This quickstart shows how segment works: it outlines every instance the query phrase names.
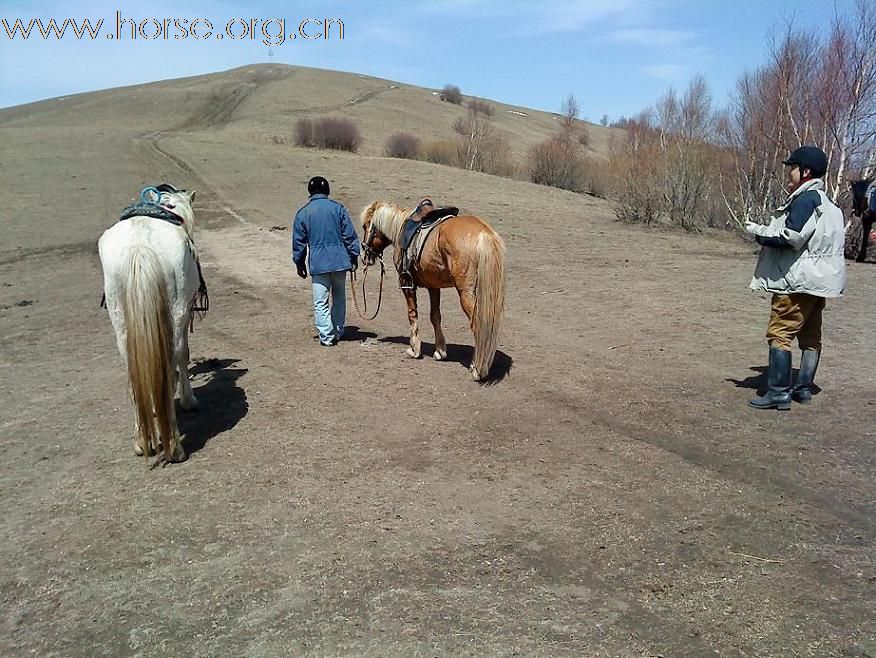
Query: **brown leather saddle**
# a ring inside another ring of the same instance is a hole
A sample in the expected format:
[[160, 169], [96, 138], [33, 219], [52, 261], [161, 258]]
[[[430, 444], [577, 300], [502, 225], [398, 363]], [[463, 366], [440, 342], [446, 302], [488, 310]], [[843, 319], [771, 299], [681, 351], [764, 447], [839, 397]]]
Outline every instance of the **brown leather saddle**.
[[415, 263], [416, 257], [411, 248], [418, 233], [422, 230], [449, 216], [458, 216], [459, 209], [455, 207], [444, 207], [436, 208], [430, 198], [425, 198], [418, 204], [416, 208], [404, 222], [399, 239], [398, 247], [402, 255], [399, 265], [400, 287], [404, 289], [414, 289], [414, 284], [410, 269]]

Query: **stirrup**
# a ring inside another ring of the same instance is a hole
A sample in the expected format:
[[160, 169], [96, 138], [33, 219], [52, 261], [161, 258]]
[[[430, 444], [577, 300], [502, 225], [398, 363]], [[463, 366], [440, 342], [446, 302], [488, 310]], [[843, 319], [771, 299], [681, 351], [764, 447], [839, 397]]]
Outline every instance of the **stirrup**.
[[415, 287], [412, 275], [408, 272], [404, 272], [399, 275], [399, 288], [402, 290], [413, 290]]

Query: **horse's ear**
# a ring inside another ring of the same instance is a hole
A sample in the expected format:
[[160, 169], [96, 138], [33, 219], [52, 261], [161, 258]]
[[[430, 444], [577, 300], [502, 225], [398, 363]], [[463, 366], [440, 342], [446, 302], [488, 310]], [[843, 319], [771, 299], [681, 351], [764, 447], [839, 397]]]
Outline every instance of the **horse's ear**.
[[188, 194], [189, 199], [190, 203], [193, 202], [196, 196], [196, 190], [194, 190], [189, 193]]

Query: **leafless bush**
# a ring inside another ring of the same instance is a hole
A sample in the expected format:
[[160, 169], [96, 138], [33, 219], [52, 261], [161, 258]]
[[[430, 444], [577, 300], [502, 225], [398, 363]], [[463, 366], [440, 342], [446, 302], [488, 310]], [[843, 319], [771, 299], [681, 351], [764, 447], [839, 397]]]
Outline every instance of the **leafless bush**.
[[457, 85], [446, 84], [439, 94], [439, 98], [443, 101], [449, 102], [454, 104], [461, 105], [463, 101], [463, 97], [460, 89]]
[[314, 133], [314, 119], [301, 118], [296, 121], [296, 134], [295, 141], [296, 145], [306, 147], [314, 147], [316, 144]]
[[583, 170], [581, 182], [581, 191], [587, 194], [604, 199], [609, 198], [612, 187], [612, 180], [607, 160], [600, 158], [589, 158], [585, 157], [583, 161]]
[[579, 143], [570, 135], [565, 132], [549, 138], [535, 145], [529, 149], [527, 161], [530, 175], [530, 180], [535, 183], [573, 191], [583, 191], [584, 162]]
[[476, 171], [504, 177], [512, 177], [516, 174], [510, 143], [506, 134], [500, 131], [493, 131], [482, 143], [475, 166]]
[[385, 155], [398, 158], [415, 159], [418, 157], [420, 149], [420, 139], [408, 133], [398, 132], [391, 135], [387, 140], [385, 147]]
[[453, 166], [458, 166], [457, 151], [457, 146], [452, 140], [439, 140], [427, 142], [420, 148], [420, 159], [429, 162]]
[[361, 144], [361, 135], [356, 125], [350, 119], [330, 117], [325, 117], [318, 120], [315, 129], [317, 145], [323, 148], [356, 152]]
[[610, 145], [610, 163], [611, 197], [614, 203], [615, 214], [622, 221], [649, 225], [660, 218], [663, 195], [660, 190], [655, 166], [659, 153], [659, 141], [652, 115], [648, 110], [633, 119], [625, 119], [626, 136]]
[[341, 150], [356, 152], [361, 143], [361, 135], [356, 125], [350, 119], [330, 117], [324, 117], [317, 119], [299, 119], [296, 123], [296, 145], [301, 146]]
[[490, 103], [476, 99], [471, 99], [466, 103], [466, 107], [470, 110], [480, 113], [491, 118], [494, 114], [494, 108]]

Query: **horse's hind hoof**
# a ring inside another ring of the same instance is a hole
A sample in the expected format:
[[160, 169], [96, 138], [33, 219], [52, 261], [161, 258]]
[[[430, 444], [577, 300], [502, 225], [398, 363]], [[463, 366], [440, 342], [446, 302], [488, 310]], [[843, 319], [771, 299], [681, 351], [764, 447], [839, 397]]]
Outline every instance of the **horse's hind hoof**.
[[162, 454], [158, 460], [157, 464], [163, 467], [172, 463], [181, 463], [187, 461], [188, 455], [181, 446], [177, 446], [177, 447], [173, 454], [169, 456], [166, 454]]
[[405, 352], [408, 356], [415, 359], [419, 359], [421, 356], [421, 354], [417, 352], [414, 352], [412, 348], [407, 348]]
[[433, 354], [433, 358], [437, 361], [441, 361], [446, 360], [447, 356], [447, 355], [446, 351], [440, 350], [436, 350]]
[[143, 456], [144, 452], [143, 447], [142, 447], [137, 439], [135, 439], [133, 443], [134, 452], [136, 456]]
[[481, 377], [478, 371], [475, 367], [471, 367], [470, 370], [473, 380], [477, 382], [481, 381]]

